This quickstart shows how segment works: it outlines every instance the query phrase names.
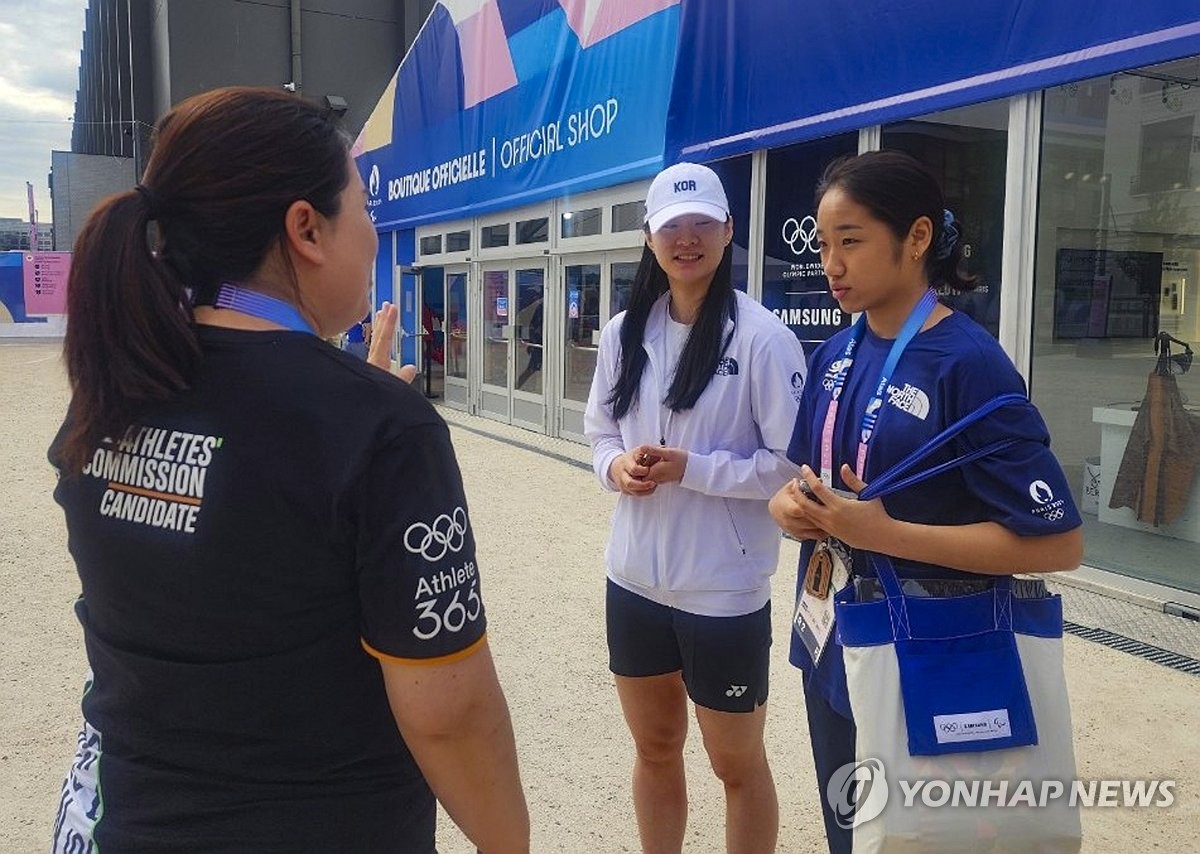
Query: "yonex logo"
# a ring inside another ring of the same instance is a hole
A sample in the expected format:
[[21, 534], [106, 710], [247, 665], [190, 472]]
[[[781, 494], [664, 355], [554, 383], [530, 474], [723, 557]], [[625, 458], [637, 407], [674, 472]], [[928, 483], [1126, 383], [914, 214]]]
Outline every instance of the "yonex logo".
[[463, 548], [467, 526], [466, 514], [462, 507], [457, 507], [451, 515], [440, 514], [431, 525], [421, 522], [416, 522], [409, 526], [405, 533], [404, 541], [406, 549], [412, 553], [421, 555], [426, 561], [435, 562], [440, 560], [449, 552], [457, 553]]
[[691, 179], [673, 182], [673, 192], [677, 193], [684, 192], [694, 192], [697, 188], [696, 181]]
[[743, 685], [731, 685], [729, 689], [725, 693], [727, 697], [741, 697], [747, 690], [749, 686]]
[[[785, 221], [782, 228], [782, 238], [789, 246], [795, 255], [800, 255], [806, 252], [815, 254], [819, 252], [819, 247], [816, 240], [817, 225], [814, 217], [810, 215], [798, 221], [794, 218], [790, 218]], [[797, 241], [802, 245], [797, 249]]]

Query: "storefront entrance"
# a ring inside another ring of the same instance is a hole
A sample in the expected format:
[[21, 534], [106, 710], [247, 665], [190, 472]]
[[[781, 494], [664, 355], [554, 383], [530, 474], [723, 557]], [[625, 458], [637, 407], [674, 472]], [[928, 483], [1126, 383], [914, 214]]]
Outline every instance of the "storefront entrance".
[[640, 255], [635, 249], [565, 256], [562, 262], [562, 278], [561, 303], [558, 310], [563, 322], [561, 387], [559, 409], [560, 435], [583, 442], [583, 416], [596, 364], [600, 332], [610, 319], [626, 307]]
[[482, 362], [478, 413], [487, 417], [542, 432], [546, 429], [545, 385], [544, 378], [546, 261], [538, 260], [481, 265], [482, 303], [480, 338]]

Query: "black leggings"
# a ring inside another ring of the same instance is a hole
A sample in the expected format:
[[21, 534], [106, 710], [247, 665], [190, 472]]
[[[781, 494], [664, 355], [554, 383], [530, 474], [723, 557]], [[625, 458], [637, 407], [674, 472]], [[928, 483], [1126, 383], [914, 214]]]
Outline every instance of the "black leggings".
[[817, 690], [810, 690], [810, 679], [805, 679], [805, 698], [810, 737], [828, 846], [831, 854], [852, 854], [852, 830], [839, 827], [829, 803], [827, 792], [829, 781], [836, 770], [844, 765], [855, 761], [856, 729], [854, 722], [840, 715]]

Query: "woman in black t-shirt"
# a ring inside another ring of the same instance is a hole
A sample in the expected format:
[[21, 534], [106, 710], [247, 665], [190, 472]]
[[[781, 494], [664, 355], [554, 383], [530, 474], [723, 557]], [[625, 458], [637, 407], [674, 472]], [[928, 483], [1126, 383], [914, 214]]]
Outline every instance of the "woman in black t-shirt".
[[199, 95], [180, 104], [161, 121], [142, 185], [101, 202], [77, 240], [69, 285], [65, 355], [73, 393], [67, 417], [50, 451], [83, 593], [76, 605], [93, 674], [83, 700], [84, 723], [54, 828], [53, 851], [184, 852], [434, 852], [435, 796], [472, 841], [485, 851], [528, 851], [529, 826], [508, 710], [492, 664], [467, 506], [447, 427], [421, 394], [385, 370], [397, 311], [387, 305], [378, 317], [369, 365], [324, 342], [364, 315], [377, 238], [347, 140], [326, 112], [294, 96], [266, 89], [230, 88]]

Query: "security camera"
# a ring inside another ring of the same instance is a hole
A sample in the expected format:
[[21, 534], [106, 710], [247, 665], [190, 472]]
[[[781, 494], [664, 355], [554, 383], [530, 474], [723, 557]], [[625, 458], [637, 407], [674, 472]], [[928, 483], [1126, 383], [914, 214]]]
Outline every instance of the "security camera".
[[290, 81], [283, 84], [283, 88], [288, 91], [294, 93], [296, 90], [296, 85], [294, 81]]

